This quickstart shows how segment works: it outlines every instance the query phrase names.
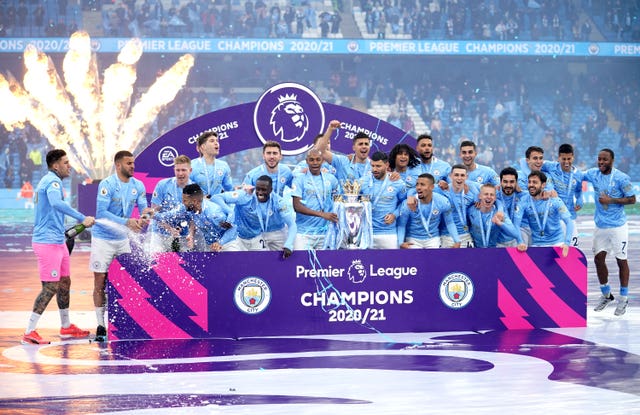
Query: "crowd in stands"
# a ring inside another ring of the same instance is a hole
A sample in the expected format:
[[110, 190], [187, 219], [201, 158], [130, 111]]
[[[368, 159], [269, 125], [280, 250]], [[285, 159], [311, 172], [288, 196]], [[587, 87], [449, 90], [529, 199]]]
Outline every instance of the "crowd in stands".
[[332, 13], [322, 12], [307, 1], [304, 1], [281, 8], [278, 3], [260, 0], [244, 2], [243, 6], [234, 6], [231, 2], [193, 1], [172, 1], [170, 7], [166, 8], [160, 0], [147, 0], [143, 2], [128, 1], [120, 2], [113, 7], [102, 7], [102, 28], [105, 36], [124, 37], [198, 37], [202, 36], [223, 37], [301, 37], [306, 30], [320, 26], [323, 30], [328, 25], [326, 34], [339, 32], [340, 17], [338, 12]]
[[[0, 9], [0, 37], [67, 37], [80, 28], [84, 28], [80, 0], [53, 0], [47, 1], [25, 0], [3, 0]], [[91, 31], [90, 27], [85, 29]]]
[[[457, 145], [462, 136], [475, 141], [480, 147], [479, 161], [499, 167], [514, 163], [531, 142], [540, 143], [551, 154], [560, 142], [576, 143], [577, 163], [591, 165], [597, 148], [607, 145], [620, 151], [616, 163], [634, 177], [640, 177], [640, 160], [637, 143], [640, 101], [637, 77], [631, 81], [602, 70], [599, 75], [572, 75], [546, 83], [511, 76], [503, 79], [502, 67], [494, 67], [495, 79], [471, 79], [453, 78], [446, 69], [437, 77], [397, 77], [383, 70], [371, 72], [368, 68], [322, 71], [311, 77], [303, 73], [280, 73], [266, 64], [254, 78], [231, 77], [219, 93], [206, 92], [203, 86], [210, 87], [208, 71], [201, 71], [205, 76], [183, 91], [174, 103], [161, 112], [140, 149], [169, 129], [207, 112], [256, 99], [264, 89], [282, 81], [298, 80], [309, 85], [323, 101], [348, 106], [353, 97], [362, 99], [367, 109], [376, 103], [388, 106], [387, 121], [414, 135], [429, 131], [436, 141], [441, 157], [452, 163], [457, 160]], [[334, 2], [333, 13], [321, 12], [323, 3], [318, 0], [292, 0], [287, 5], [261, 0], [235, 1], [175, 0], [133, 0], [104, 2], [99, 0], [2, 0], [0, 10], [0, 36], [65, 36], [82, 25], [82, 13], [99, 13], [103, 18], [102, 30], [106, 36], [216, 36], [265, 37], [296, 36], [313, 28], [321, 35], [340, 31], [340, 15], [346, 13], [340, 0]], [[588, 0], [565, 2], [556, 0], [361, 0], [355, 5], [367, 13], [367, 30], [377, 30], [383, 20], [393, 32], [409, 34], [415, 38], [590, 40], [597, 30], [611, 39], [638, 40], [640, 1]], [[26, 181], [37, 182], [43, 169], [41, 158], [48, 148], [47, 142], [32, 126], [10, 132], [0, 127], [0, 187], [19, 187]], [[254, 87], [256, 91], [238, 97], [233, 87]], [[419, 120], [409, 114], [412, 108], [418, 112]]]
[[561, 24], [560, 15], [569, 16], [570, 21], [575, 15], [573, 9], [563, 10], [557, 2], [548, 2], [536, 7], [531, 7], [515, 1], [480, 1], [462, 0], [450, 1], [428, 0], [420, 1], [360, 0], [360, 10], [364, 11], [367, 32], [381, 38], [386, 37], [387, 26], [393, 35], [403, 34], [415, 39], [470, 39], [485, 40], [489, 39], [514, 40], [547, 36], [562, 39], [564, 34], [564, 20]]
[[[340, 34], [343, 14], [352, 12], [344, 9], [342, 0], [334, 0], [329, 7], [321, 0], [291, 0], [287, 1], [251, 0], [242, 1], [222, 0], [124, 0], [112, 1], [90, 0], [51, 0], [44, 2], [32, 0], [3, 0], [0, 10], [0, 36], [67, 36], [79, 28], [85, 28], [92, 36], [147, 37], [328, 37]], [[383, 38], [401, 34], [415, 39], [590, 41], [640, 41], [640, 5], [639, 1], [602, 0], [564, 1], [556, 0], [353, 0], [353, 15], [364, 13], [366, 32], [361, 36]], [[83, 25], [83, 12], [97, 15], [102, 24], [97, 27]]]
[[[427, 78], [417, 76], [412, 79], [394, 79], [382, 71], [379, 78], [361, 71], [327, 71], [326, 78], [306, 82], [324, 101], [349, 106], [352, 100], [360, 100], [365, 108], [380, 103], [388, 106], [389, 114], [386, 120], [415, 136], [427, 132], [433, 136], [437, 156], [452, 164], [458, 161], [458, 146], [463, 137], [478, 144], [478, 162], [491, 165], [497, 170], [509, 165], [516, 165], [530, 144], [540, 145], [546, 152], [545, 157], [554, 158], [559, 144], [566, 142], [574, 144], [576, 151], [576, 165], [583, 167], [593, 166], [598, 148], [609, 147], [616, 151], [616, 166], [636, 179], [640, 178], [640, 124], [640, 90], [637, 77], [628, 79], [604, 70], [596, 74], [581, 74], [555, 73], [553, 83], [546, 78], [537, 81], [497, 71], [489, 78], [484, 79], [473, 74], [479, 71], [471, 69], [460, 78], [446, 72]], [[217, 88], [214, 92], [195, 86], [184, 89], [173, 102], [161, 112], [137, 150], [140, 151], [159, 136], [182, 123], [208, 112], [242, 103], [255, 101], [266, 88], [279, 82], [291, 81], [291, 74], [265, 68], [264, 83], [252, 89], [243, 88], [242, 93], [236, 93], [234, 87], [245, 86], [240, 79], [223, 88]], [[45, 139], [32, 127], [7, 132], [3, 128], [0, 137], [0, 187], [19, 187], [26, 181], [37, 182], [44, 168], [41, 159], [49, 148]], [[260, 149], [227, 157], [232, 168], [260, 163]], [[419, 119], [407, 116], [411, 108], [418, 112]], [[424, 122], [425, 128], [416, 129], [415, 122]], [[294, 163], [298, 160], [284, 161]]]

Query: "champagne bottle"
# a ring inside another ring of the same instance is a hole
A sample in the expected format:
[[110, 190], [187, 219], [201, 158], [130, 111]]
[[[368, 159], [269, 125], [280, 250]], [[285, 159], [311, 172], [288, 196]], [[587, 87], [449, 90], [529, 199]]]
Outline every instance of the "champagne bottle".
[[74, 238], [86, 229], [85, 225], [81, 223], [78, 224], [70, 228], [65, 231], [65, 235], [67, 239], [71, 239]]

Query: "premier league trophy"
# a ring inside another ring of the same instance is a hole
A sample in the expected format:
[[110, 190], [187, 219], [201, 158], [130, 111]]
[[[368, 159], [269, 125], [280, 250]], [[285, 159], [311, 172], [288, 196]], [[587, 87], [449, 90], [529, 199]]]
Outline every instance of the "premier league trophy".
[[373, 236], [371, 217], [371, 212], [372, 208], [368, 195], [359, 195], [361, 186], [357, 179], [352, 182], [348, 181], [343, 183], [344, 195], [338, 195], [334, 197], [334, 212], [338, 217], [338, 223], [334, 223], [330, 224], [325, 240], [325, 249], [366, 249], [372, 246]]

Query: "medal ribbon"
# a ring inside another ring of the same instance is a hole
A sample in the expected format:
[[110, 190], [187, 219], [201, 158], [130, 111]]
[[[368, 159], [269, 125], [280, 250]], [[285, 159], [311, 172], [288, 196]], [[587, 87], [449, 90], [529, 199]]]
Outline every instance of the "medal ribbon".
[[533, 199], [530, 199], [530, 202], [533, 213], [537, 223], [540, 229], [540, 233], [542, 237], [544, 235], [544, 231], [548, 217], [550, 208], [550, 200], [546, 200], [542, 223], [541, 224], [540, 219], [538, 213], [536, 209], [535, 204]]
[[427, 219], [425, 220], [423, 213], [423, 209], [421, 208], [421, 204], [422, 203], [418, 202], [418, 212], [423, 226], [429, 238], [433, 237], [432, 236], [429, 228], [432, 215], [432, 210], [433, 212], [432, 206], [433, 200], [432, 202], [428, 204], [429, 208], [429, 214]]

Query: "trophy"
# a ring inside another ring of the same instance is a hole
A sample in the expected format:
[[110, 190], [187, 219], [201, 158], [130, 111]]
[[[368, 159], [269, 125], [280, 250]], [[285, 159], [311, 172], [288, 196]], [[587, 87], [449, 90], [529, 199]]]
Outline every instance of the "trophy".
[[360, 195], [361, 184], [356, 180], [352, 181], [344, 181], [343, 186], [344, 195], [336, 195], [334, 198], [334, 212], [338, 217], [338, 223], [330, 225], [325, 242], [325, 248], [330, 249], [367, 249], [372, 245], [373, 235], [371, 216], [371, 203], [368, 195]]

